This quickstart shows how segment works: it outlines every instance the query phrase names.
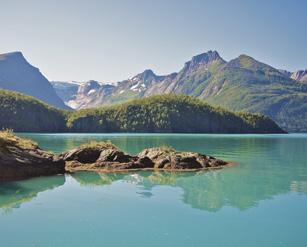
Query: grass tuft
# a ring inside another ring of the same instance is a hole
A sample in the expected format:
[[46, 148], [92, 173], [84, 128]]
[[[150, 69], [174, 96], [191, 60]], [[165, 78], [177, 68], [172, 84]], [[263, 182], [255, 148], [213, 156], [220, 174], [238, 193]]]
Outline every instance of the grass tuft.
[[20, 138], [15, 135], [12, 129], [6, 129], [2, 131], [0, 131], [0, 150], [4, 150], [7, 146], [16, 146], [22, 149], [30, 149], [37, 148], [38, 146], [38, 144], [32, 140], [24, 138]]
[[160, 149], [167, 153], [172, 153], [177, 151], [172, 147], [168, 145], [162, 144], [164, 145], [159, 146]]
[[81, 145], [80, 147], [83, 148], [110, 148], [117, 149], [117, 148], [111, 141], [107, 140], [108, 141], [91, 141], [87, 143]]

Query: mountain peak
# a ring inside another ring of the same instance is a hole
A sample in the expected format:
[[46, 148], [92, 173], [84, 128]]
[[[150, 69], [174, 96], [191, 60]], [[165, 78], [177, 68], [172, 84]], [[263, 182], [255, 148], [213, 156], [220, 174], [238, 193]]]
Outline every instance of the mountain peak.
[[266, 67], [269, 68], [270, 66], [258, 61], [252, 57], [245, 54], [241, 54], [236, 58], [228, 62], [227, 65], [229, 67], [235, 67], [249, 69], [262, 69]]
[[22, 52], [20, 51], [13, 51], [15, 52], [11, 52], [0, 54], [0, 56], [23, 56]]
[[185, 63], [184, 69], [191, 70], [195, 70], [199, 68], [200, 67], [204, 67], [206, 68], [214, 62], [217, 61], [224, 63], [226, 62], [220, 57], [219, 52], [210, 50], [208, 52], [193, 56], [191, 60]]
[[86, 84], [92, 87], [99, 87], [100, 85], [100, 83], [98, 81], [94, 80], [90, 80], [84, 83], [85, 84]]
[[78, 94], [87, 94], [91, 91], [92, 92], [100, 88], [101, 86], [98, 82], [94, 80], [89, 80], [91, 81], [88, 81], [80, 85], [78, 89]]
[[156, 78], [157, 76], [151, 69], [147, 69], [145, 70], [141, 73], [135, 76], [134, 78], [137, 78], [142, 80], [145, 81], [151, 78]]
[[0, 60], [24, 60], [25, 62], [25, 59], [22, 53], [23, 52], [17, 51], [13, 52], [12, 52], [0, 54]]
[[197, 63], [204, 62], [209, 62], [215, 60], [220, 60], [222, 59], [217, 51], [213, 50], [215, 51], [209, 50], [208, 52], [202, 53], [192, 57], [192, 62], [199, 62]]
[[0, 81], [1, 83], [0, 87], [4, 89], [20, 92], [37, 98], [43, 101], [48, 104], [61, 108], [65, 109], [69, 109], [59, 97], [50, 83], [39, 70], [39, 69], [33, 66], [28, 62], [20, 51], [0, 54], [0, 73], [1, 77]]
[[148, 69], [144, 70], [141, 74], [142, 74], [147, 77], [150, 76], [156, 76], [154, 72], [150, 69]]

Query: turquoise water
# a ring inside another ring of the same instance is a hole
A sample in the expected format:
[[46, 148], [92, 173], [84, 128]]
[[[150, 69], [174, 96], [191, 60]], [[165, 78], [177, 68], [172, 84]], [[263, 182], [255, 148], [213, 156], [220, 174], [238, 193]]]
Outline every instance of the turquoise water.
[[89, 134], [20, 134], [34, 139], [45, 149], [59, 153], [92, 139], [103, 140], [110, 140], [125, 151], [135, 154], [145, 147], [161, 145], [169, 145], [177, 149], [201, 152], [239, 163], [236, 166], [205, 173], [153, 173], [145, 172], [121, 174], [101, 174], [82, 172], [69, 175], [38, 178], [23, 181], [0, 184], [0, 246], [8, 247], [71, 246], [200, 246], [235, 246], [262, 246], [289, 246], [294, 247], [307, 246], [307, 134], [275, 135], [185, 135], [109, 134], [105, 135]]

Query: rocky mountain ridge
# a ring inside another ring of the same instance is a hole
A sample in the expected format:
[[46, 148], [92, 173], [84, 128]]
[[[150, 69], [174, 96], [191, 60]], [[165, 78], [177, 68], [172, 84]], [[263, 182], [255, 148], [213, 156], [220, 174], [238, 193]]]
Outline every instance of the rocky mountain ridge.
[[[193, 57], [190, 61], [186, 62], [180, 71], [166, 75], [156, 75], [152, 70], [148, 69], [141, 73], [129, 79], [112, 84], [100, 86], [89, 94], [78, 94], [67, 103], [74, 108], [81, 109], [122, 102], [132, 99], [147, 97], [152, 95], [172, 93], [189, 95], [198, 97], [213, 105], [221, 106], [230, 110], [240, 111], [241, 110], [261, 113], [267, 115], [277, 122], [280, 126], [289, 131], [307, 131], [307, 84], [304, 83], [306, 76], [306, 71], [292, 72], [277, 69], [271, 66], [256, 60], [249, 56], [244, 54], [227, 62], [219, 55], [217, 51], [209, 51]], [[59, 88], [55, 87], [58, 93]]]
[[297, 81], [303, 82], [307, 82], [307, 69], [305, 70], [299, 70], [295, 72], [294, 71], [291, 75], [291, 78]]
[[56, 93], [53, 87], [50, 83], [37, 68], [28, 63], [21, 52], [12, 52], [10, 53], [0, 54], [0, 89], [5, 89], [20, 92], [24, 94], [32, 96], [37, 98], [53, 106], [64, 109], [69, 109], [69, 108]]

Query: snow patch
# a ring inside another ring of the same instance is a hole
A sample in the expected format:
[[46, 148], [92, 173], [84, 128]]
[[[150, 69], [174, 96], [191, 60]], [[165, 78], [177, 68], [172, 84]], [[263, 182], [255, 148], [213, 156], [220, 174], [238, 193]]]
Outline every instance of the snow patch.
[[142, 81], [138, 81], [136, 84], [130, 87], [130, 90], [135, 91], [139, 91], [139, 93], [142, 89], [146, 88], [145, 84], [143, 83], [142, 82]]
[[96, 90], [95, 89], [91, 89], [87, 94], [88, 95], [90, 95], [96, 92]]
[[78, 102], [75, 101], [75, 100], [71, 100], [67, 102], [65, 102], [65, 104], [74, 109], [77, 109], [79, 106]]

